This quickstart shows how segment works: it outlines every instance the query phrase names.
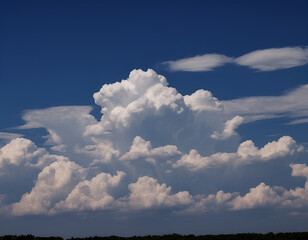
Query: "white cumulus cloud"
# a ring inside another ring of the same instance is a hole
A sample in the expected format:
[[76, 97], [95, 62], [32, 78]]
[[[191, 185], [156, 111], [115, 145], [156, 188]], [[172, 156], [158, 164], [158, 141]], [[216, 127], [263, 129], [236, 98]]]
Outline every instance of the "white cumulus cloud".
[[274, 141], [267, 144], [262, 148], [258, 149], [250, 139], [240, 144], [236, 153], [216, 153], [212, 155], [206, 157], [202, 157], [195, 149], [191, 150], [189, 154], [184, 155], [175, 163], [173, 165], [174, 168], [183, 167], [191, 171], [196, 171], [201, 169], [205, 169], [215, 167], [219, 167], [229, 165], [237, 165], [235, 166], [243, 165], [251, 163], [258, 161], [266, 161], [274, 159], [279, 157], [283, 157], [303, 150], [303, 148], [301, 145], [297, 145], [295, 141], [289, 136], [283, 136], [278, 141]]
[[15, 215], [38, 214], [49, 214], [49, 210], [59, 201], [64, 199], [73, 189], [78, 183], [84, 179], [86, 173], [84, 169], [75, 163], [68, 160], [67, 158], [63, 160], [59, 160], [46, 167], [39, 173], [38, 178], [35, 184], [30, 193], [25, 193], [19, 202], [12, 204], [12, 214]]
[[140, 177], [136, 183], [131, 183], [128, 187], [131, 192], [129, 196], [129, 205], [134, 209], [143, 209], [152, 208], [167, 207], [171, 207], [181, 205], [186, 205], [192, 203], [193, 199], [191, 195], [186, 191], [182, 191], [175, 194], [171, 194], [171, 187], [167, 187], [166, 184], [159, 184], [157, 180], [153, 178], [146, 176], [142, 176], [144, 177]]
[[124, 172], [118, 171], [116, 175], [112, 176], [111, 174], [102, 172], [94, 177], [90, 180], [85, 180], [77, 184], [70, 194], [68, 195], [66, 199], [61, 201], [57, 203], [54, 209], [55, 212], [62, 211], [71, 211], [96, 210], [110, 208], [114, 202], [114, 197], [112, 197], [110, 193], [110, 189], [117, 187], [120, 182], [126, 174]]
[[146, 158], [146, 160], [151, 161], [151, 159], [162, 158], [166, 158], [179, 155], [182, 153], [178, 151], [178, 150], [176, 146], [172, 145], [162, 146], [163, 147], [152, 148], [150, 141], [146, 141], [140, 137], [136, 136], [133, 141], [129, 152], [125, 153], [120, 159], [120, 160], [125, 161], [130, 161], [135, 160], [141, 158]]
[[[270, 142], [260, 149], [250, 140], [240, 143], [240, 136], [235, 132], [238, 126], [262, 115], [280, 116], [282, 112], [297, 117], [303, 117], [308, 107], [302, 101], [306, 99], [306, 85], [288, 94], [276, 98], [272, 97], [264, 102], [264, 98], [257, 99], [253, 106], [254, 99], [247, 102], [241, 100], [219, 101], [211, 92], [201, 89], [190, 95], [182, 96], [175, 88], [169, 87], [166, 79], [152, 70], [133, 70], [127, 80], [103, 85], [99, 92], [94, 94], [94, 100], [101, 108], [102, 117], [98, 121], [91, 114], [92, 106], [63, 106], [37, 110], [26, 111], [23, 118], [26, 122], [19, 130], [41, 128], [47, 129], [48, 135], [43, 137], [44, 143], [36, 145], [33, 141], [13, 135], [4, 136], [12, 141], [0, 148], [0, 170], [15, 174], [0, 174], [0, 180], [10, 181], [13, 188], [3, 193], [7, 196], [4, 202], [12, 215], [50, 214], [59, 214], [63, 212], [118, 211], [122, 212], [161, 209], [183, 213], [194, 213], [221, 210], [239, 210], [259, 207], [274, 206], [289, 208], [301, 208], [307, 206], [307, 185], [288, 190], [278, 187], [271, 187], [262, 183], [248, 192], [246, 188], [233, 193], [217, 187], [217, 181], [223, 181], [227, 177], [221, 174], [224, 170], [230, 170], [230, 175], [235, 174], [237, 170], [244, 170], [245, 165], [257, 162], [263, 162], [286, 157], [304, 149], [290, 137], [285, 136], [276, 141]], [[16, 182], [11, 180], [13, 175], [22, 172], [33, 174], [29, 177], [20, 176], [30, 182], [24, 184], [16, 201], [16, 196], [11, 197]], [[306, 164], [291, 164], [293, 177], [307, 177]], [[216, 168], [205, 173], [196, 171], [209, 168]], [[231, 166], [244, 166], [239, 168], [217, 168]], [[298, 97], [299, 103], [295, 103], [294, 96]], [[277, 102], [282, 100], [285, 105]], [[276, 160], [273, 164], [280, 164]]]

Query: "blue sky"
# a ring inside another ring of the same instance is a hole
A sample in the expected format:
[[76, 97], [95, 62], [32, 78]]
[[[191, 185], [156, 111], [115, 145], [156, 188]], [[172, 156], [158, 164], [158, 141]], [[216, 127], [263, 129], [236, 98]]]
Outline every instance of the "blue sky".
[[211, 234], [245, 232], [307, 231], [308, 197], [307, 137], [308, 109], [308, 48], [308, 5], [305, 1], [0, 1], [0, 80], [0, 115], [0, 210], [1, 234], [25, 234], [73, 236], [104, 235], [134, 235], [176, 233], [189, 234]]

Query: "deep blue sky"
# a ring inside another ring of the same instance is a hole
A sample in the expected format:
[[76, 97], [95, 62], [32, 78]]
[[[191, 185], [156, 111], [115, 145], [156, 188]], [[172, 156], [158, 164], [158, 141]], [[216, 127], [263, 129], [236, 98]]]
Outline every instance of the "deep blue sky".
[[[308, 6], [306, 1], [148, 1], [1, 1], [1, 70], [1, 107], [2, 111], [1, 128], [10, 127], [22, 110], [60, 105], [81, 105], [93, 103], [91, 97], [103, 84], [125, 79], [131, 70], [152, 68], [167, 77], [171, 86], [175, 86], [182, 94], [191, 93], [200, 88], [210, 89], [218, 99], [230, 99], [244, 96], [261, 95], [275, 95], [306, 82], [303, 76], [307, 76], [307, 68], [271, 73], [250, 75], [252, 70], [224, 67], [224, 71], [193, 73], [171, 73], [159, 66], [160, 62], [209, 53], [218, 53], [236, 57], [254, 50], [292, 46], [305, 46], [308, 41], [307, 11]], [[191, 79], [188, 84], [187, 79]]]
[[[141, 69], [145, 71], [149, 68], [166, 77], [170, 86], [176, 88], [181, 95], [191, 94], [199, 89], [207, 89], [221, 101], [253, 96], [280, 96], [300, 86], [308, 83], [308, 69], [307, 65], [273, 71], [264, 72], [232, 64], [218, 67], [213, 71], [197, 72], [169, 71], [163, 62], [212, 53], [221, 54], [235, 58], [254, 51], [273, 48], [296, 47], [305, 48], [308, 44], [308, 1], [300, 1], [166, 1], [59, 1], [55, 0], [35, 1], [2, 0], [0, 4], [0, 107], [1, 111], [0, 132], [22, 133], [38, 145], [42, 146], [41, 134], [46, 135], [46, 130], [17, 130], [12, 128], [24, 124], [22, 117], [25, 110], [46, 108], [55, 106], [88, 105], [94, 107], [93, 115], [99, 120], [101, 108], [94, 103], [93, 96], [104, 84], [116, 82], [127, 78], [132, 69]], [[87, 217], [78, 215], [32, 216], [13, 217], [4, 215], [0, 217], [0, 224], [6, 226], [0, 230], [0, 234], [17, 233], [32, 233], [40, 235], [60, 235], [65, 236], [78, 235], [113, 234], [124, 235], [180, 232], [197, 234], [239, 232], [298, 231], [308, 231], [303, 222], [307, 221], [307, 215], [291, 217], [282, 210], [252, 210], [239, 212], [222, 212], [205, 214], [201, 216], [177, 217], [164, 210], [134, 214], [122, 219], [121, 213], [111, 213], [112, 220], [94, 214]], [[292, 136], [298, 143], [307, 147], [307, 124], [283, 125], [289, 121], [283, 118], [257, 121], [239, 126], [240, 142], [251, 138], [260, 147], [285, 135]], [[275, 176], [263, 174], [265, 179], [272, 180], [275, 185], [283, 178], [280, 172]], [[303, 185], [305, 179], [285, 181], [286, 186]], [[254, 184], [238, 191], [247, 192], [259, 183]], [[249, 173], [238, 171], [238, 175], [249, 177]], [[235, 178], [236, 184], [241, 185], [242, 178]], [[226, 188], [235, 191], [232, 186], [227, 184]], [[193, 180], [198, 184], [198, 175]], [[9, 183], [10, 176], [4, 180]], [[307, 163], [307, 158], [300, 161]]]

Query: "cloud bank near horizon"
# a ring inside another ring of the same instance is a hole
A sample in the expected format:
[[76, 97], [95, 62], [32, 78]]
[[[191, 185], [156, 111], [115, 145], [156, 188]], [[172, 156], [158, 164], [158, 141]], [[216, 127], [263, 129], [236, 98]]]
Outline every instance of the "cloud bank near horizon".
[[198, 56], [180, 59], [173, 61], [168, 61], [161, 63], [167, 66], [170, 71], [185, 71], [194, 72], [211, 71], [215, 68], [230, 63], [242, 66], [246, 66], [252, 69], [260, 71], [272, 71], [282, 69], [286, 69], [304, 65], [308, 64], [308, 48], [294, 47], [286, 47], [282, 48], [273, 48], [261, 50], [257, 50], [246, 54], [236, 58], [227, 56], [220, 54], [215, 53], [211, 54], [198, 55]]
[[[10, 189], [1, 193], [1, 211], [14, 216], [31, 215], [53, 215], [65, 212], [122, 211], [127, 213], [151, 209], [165, 209], [176, 214], [195, 214], [215, 210], [235, 211], [263, 207], [282, 207], [292, 210], [306, 209], [308, 200], [307, 179], [307, 164], [286, 161], [296, 159], [297, 154], [305, 152], [304, 148], [289, 136], [284, 136], [259, 148], [250, 139], [242, 142], [236, 130], [239, 125], [251, 120], [247, 111], [251, 102], [252, 114], [259, 115], [258, 105], [255, 101], [233, 100], [241, 102], [223, 102], [214, 97], [211, 92], [201, 89], [190, 95], [183, 96], [175, 88], [169, 87], [166, 78], [149, 69], [148, 71], [134, 70], [130, 73], [129, 78], [112, 84], [105, 84], [94, 96], [95, 103], [101, 107], [102, 119], [96, 120], [90, 113], [92, 108], [88, 106], [63, 106], [25, 112], [23, 119], [27, 122], [18, 130], [42, 128], [46, 129], [48, 136], [42, 136], [46, 143], [40, 145], [17, 134], [3, 134], [5, 139], [13, 139], [0, 148], [0, 178], [9, 178], [18, 171], [22, 171], [24, 175], [16, 175], [11, 184], [21, 181], [25, 182], [26, 187], [20, 195], [18, 201], [11, 197]], [[306, 178], [305, 186], [287, 189], [282, 186], [271, 186], [261, 182], [253, 188], [244, 186], [232, 192], [224, 192], [222, 188], [210, 193], [200, 182], [198, 186], [192, 183], [197, 175], [200, 179], [210, 177], [212, 170], [221, 173], [221, 179], [214, 177], [201, 182], [214, 186], [216, 181], [224, 178], [224, 168], [236, 176], [238, 169], [254, 164], [266, 167], [269, 162], [280, 166], [281, 162], [292, 168], [292, 176]], [[274, 100], [272, 107], [275, 111], [266, 110], [268, 115], [284, 111], [277, 107]], [[289, 109], [294, 108], [291, 96], [281, 96], [291, 103]], [[302, 86], [296, 93], [306, 90], [306, 86]], [[183, 178], [184, 183], [178, 180]]]

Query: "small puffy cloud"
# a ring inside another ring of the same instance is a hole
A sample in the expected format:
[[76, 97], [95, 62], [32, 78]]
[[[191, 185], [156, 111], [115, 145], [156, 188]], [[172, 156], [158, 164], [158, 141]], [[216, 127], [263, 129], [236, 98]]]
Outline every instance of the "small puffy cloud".
[[185, 191], [179, 192], [175, 194], [171, 194], [171, 187], [167, 187], [165, 183], [159, 184], [157, 180], [153, 178], [146, 176], [142, 176], [144, 177], [140, 177], [136, 183], [131, 183], [128, 187], [130, 191], [129, 200], [129, 206], [134, 209], [146, 209], [151, 208], [170, 207], [186, 205], [192, 203], [193, 199], [189, 192]]
[[114, 197], [111, 197], [110, 190], [118, 186], [120, 182], [126, 174], [124, 172], [118, 171], [116, 175], [112, 176], [111, 174], [102, 172], [94, 177], [90, 180], [85, 180], [76, 185], [72, 192], [68, 195], [66, 199], [57, 203], [53, 211], [57, 212], [62, 211], [75, 211], [107, 209], [111, 207], [114, 202]]
[[245, 161], [247, 159], [252, 158], [256, 158], [262, 161], [262, 160], [265, 161], [273, 159], [279, 157], [283, 157], [289, 154], [293, 154], [294, 152], [298, 152], [303, 151], [303, 147], [301, 145], [297, 145], [294, 139], [289, 136], [282, 136], [278, 141], [274, 141], [266, 144], [263, 148], [259, 149], [256, 148], [251, 140], [246, 141], [242, 143], [239, 147], [237, 152], [240, 157]]
[[85, 170], [75, 163], [65, 159], [63, 160], [59, 160], [46, 167], [39, 173], [38, 178], [35, 184], [30, 193], [25, 193], [19, 202], [12, 204], [12, 209], [11, 211], [12, 215], [40, 214], [49, 214], [49, 210], [53, 207], [55, 203], [59, 201], [64, 199], [73, 189], [78, 183], [84, 179], [86, 174]]
[[90, 165], [94, 165], [102, 163], [110, 163], [111, 161], [114, 157], [118, 157], [120, 153], [118, 150], [114, 149], [113, 144], [111, 141], [103, 140], [92, 138], [94, 144], [91, 145], [87, 145], [80, 149], [75, 150], [79, 153], [82, 153], [92, 157], [94, 159]]
[[194, 150], [191, 150], [189, 154], [186, 154], [181, 157], [177, 162], [172, 165], [174, 169], [175, 168], [183, 167], [190, 171], [197, 171], [201, 169], [205, 169], [214, 167], [218, 167], [230, 164], [232, 160], [237, 158], [237, 154], [235, 153], [217, 153], [212, 155], [208, 157], [203, 157], [199, 154], [197, 150], [193, 149]]
[[200, 89], [201, 90], [197, 90], [194, 94], [184, 96], [184, 101], [186, 105], [190, 107], [193, 111], [200, 111], [198, 112], [205, 111], [218, 111], [222, 110], [222, 105], [218, 100], [217, 98], [213, 97], [212, 93], [211, 92], [206, 90]]
[[243, 196], [238, 196], [233, 200], [229, 203], [230, 206], [232, 210], [237, 210], [250, 209], [260, 207], [266, 207], [268, 206], [277, 204], [282, 201], [282, 197], [278, 195], [276, 191], [274, 191], [271, 187], [264, 184], [265, 183], [260, 183], [257, 187], [253, 188], [250, 189], [249, 193], [248, 193], [242, 197]]
[[65, 159], [65, 157], [48, 153], [44, 148], [38, 148], [31, 140], [23, 138], [15, 138], [10, 142], [6, 145], [0, 149], [0, 169], [5, 169], [6, 166], [11, 165], [15, 166], [28, 167], [43, 168], [53, 162], [58, 160]]
[[285, 207], [294, 208], [298, 208], [307, 207], [308, 205], [308, 166], [305, 164], [291, 164], [290, 166], [292, 169], [292, 176], [301, 177], [305, 177], [306, 179], [305, 185], [304, 188], [298, 187], [294, 189], [292, 189], [284, 194], [285, 198], [285, 201], [281, 204]]
[[17, 166], [28, 163], [34, 159], [32, 158], [35, 158], [43, 155], [47, 153], [41, 148], [37, 148], [36, 146], [31, 140], [23, 138], [15, 138], [9, 143], [0, 149], [0, 168], [2, 168], [6, 165], [13, 165]]
[[210, 136], [213, 138], [219, 140], [224, 140], [232, 136], [237, 134], [234, 130], [241, 124], [243, 123], [244, 119], [243, 117], [239, 116], [235, 116], [235, 117], [230, 120], [229, 120], [225, 123], [225, 127], [222, 133], [215, 132]]
[[262, 71], [271, 71], [281, 69], [285, 69], [303, 65], [308, 64], [308, 48], [294, 47], [286, 47], [282, 48], [274, 48], [254, 51], [244, 55], [235, 59], [235, 62], [240, 65], [247, 66], [253, 69], [256, 69]]
[[227, 63], [233, 62], [233, 59], [221, 54], [204, 54], [204, 55], [187, 58], [181, 59], [174, 61], [169, 61], [162, 63], [168, 66], [169, 70], [174, 71], [187, 71], [196, 72], [207, 71], [211, 71], [216, 67], [222, 66]]
[[308, 180], [308, 166], [305, 164], [292, 164], [290, 165], [292, 169], [292, 176], [299, 176], [306, 177]]
[[144, 158], [148, 160], [159, 158], [164, 158], [173, 157], [181, 154], [182, 153], [178, 151], [177, 147], [173, 145], [169, 145], [156, 148], [152, 148], [150, 141], [146, 141], [140, 137], [136, 136], [133, 141], [132, 145], [129, 151], [130, 152], [125, 153], [120, 159], [120, 160], [125, 161], [129, 161], [136, 160], [140, 158]]
[[203, 157], [195, 150], [191, 150], [189, 154], [183, 155], [180, 160], [173, 164], [173, 168], [183, 167], [191, 171], [196, 171], [201, 169], [205, 169], [215, 167], [219, 167], [229, 165], [234, 165], [238, 166], [251, 163], [258, 161], [266, 161], [274, 159], [279, 157], [283, 157], [303, 150], [303, 148], [301, 145], [297, 145], [295, 141], [289, 136], [283, 136], [278, 141], [274, 141], [267, 144], [262, 148], [258, 149], [250, 139], [240, 144], [236, 153], [216, 153], [212, 155], [207, 157]]

